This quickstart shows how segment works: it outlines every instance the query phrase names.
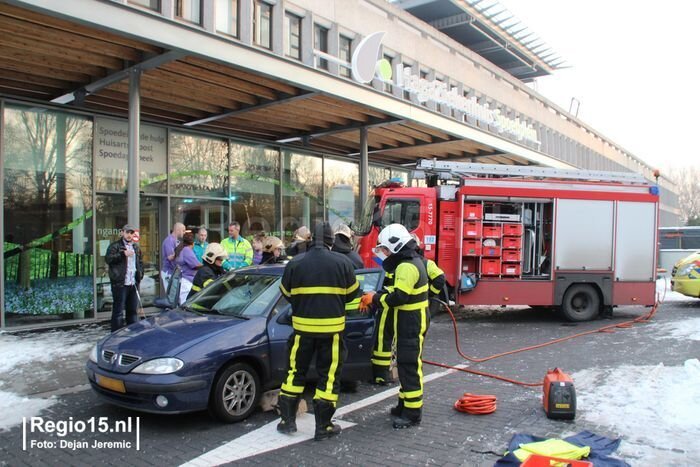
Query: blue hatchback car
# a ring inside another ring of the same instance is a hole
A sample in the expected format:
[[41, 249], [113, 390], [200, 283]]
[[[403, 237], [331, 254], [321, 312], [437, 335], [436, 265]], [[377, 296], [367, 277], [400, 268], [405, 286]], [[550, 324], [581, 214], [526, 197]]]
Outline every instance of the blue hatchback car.
[[[287, 354], [287, 341], [292, 332], [291, 319], [291, 306], [278, 290], [284, 264], [245, 268], [226, 274], [178, 308], [166, 311], [124, 328], [106, 337], [95, 346], [86, 365], [87, 376], [94, 391], [107, 402], [134, 410], [157, 413], [178, 413], [208, 409], [223, 422], [235, 422], [245, 419], [254, 411], [263, 392], [280, 386], [286, 374]], [[358, 312], [359, 302], [358, 298], [346, 306], [347, 317], [344, 335], [348, 355], [341, 374], [344, 382], [371, 378], [371, 354], [375, 328], [374, 316]], [[383, 272], [380, 268], [355, 271], [363, 291], [377, 291], [383, 284]]]

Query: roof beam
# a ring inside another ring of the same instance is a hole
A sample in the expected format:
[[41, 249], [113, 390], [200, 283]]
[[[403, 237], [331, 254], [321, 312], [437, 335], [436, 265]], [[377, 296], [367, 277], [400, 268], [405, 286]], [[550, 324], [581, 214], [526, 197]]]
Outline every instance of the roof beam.
[[476, 20], [473, 17], [467, 13], [460, 13], [457, 14], [441, 18], [431, 21], [428, 24], [439, 30], [441, 30], [466, 24], [470, 24]]
[[404, 119], [392, 118], [380, 119], [375, 117], [365, 122], [360, 122], [348, 125], [334, 125], [326, 129], [315, 132], [310, 132], [287, 136], [276, 141], [278, 143], [286, 143], [301, 140], [307, 140], [349, 131], [358, 130], [362, 128], [370, 128], [392, 124], [396, 124], [405, 121]]
[[189, 127], [203, 124], [222, 119], [239, 115], [245, 113], [283, 104], [312, 97], [320, 93], [315, 92], [307, 92], [296, 95], [284, 95], [280, 99], [272, 100], [267, 100], [262, 103], [256, 104], [245, 105], [237, 109], [214, 115], [204, 118], [184, 123], [184, 125]]
[[[400, 145], [396, 147], [391, 147], [368, 151], [368, 154], [374, 154], [386, 152], [395, 152], [400, 151], [404, 149], [411, 148], [416, 148], [430, 146], [459, 140], [459, 138], [450, 137], [450, 139], [438, 139], [436, 136], [434, 141], [416, 144], [406, 144]], [[350, 156], [359, 155], [359, 151], [358, 153], [354, 153], [348, 154]]]
[[158, 67], [163, 64], [181, 58], [186, 55], [183, 52], [171, 50], [162, 54], [153, 56], [141, 62], [116, 72], [92, 82], [73, 91], [69, 92], [51, 100], [52, 103], [65, 104], [72, 102], [78, 98], [83, 99], [87, 95], [92, 94], [110, 85], [123, 80], [127, 78], [132, 70], [139, 70], [144, 71]]

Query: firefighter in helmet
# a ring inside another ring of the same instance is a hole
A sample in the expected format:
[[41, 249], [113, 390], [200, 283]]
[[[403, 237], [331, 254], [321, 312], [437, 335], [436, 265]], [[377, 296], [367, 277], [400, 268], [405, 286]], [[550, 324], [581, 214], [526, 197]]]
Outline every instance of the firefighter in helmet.
[[334, 414], [340, 388], [340, 377], [345, 351], [342, 333], [345, 328], [345, 305], [358, 295], [359, 287], [351, 261], [342, 254], [330, 251], [334, 239], [330, 225], [326, 222], [315, 225], [312, 246], [305, 254], [296, 256], [286, 265], [279, 289], [292, 305], [292, 324], [294, 331], [290, 337], [288, 373], [281, 387], [279, 405], [282, 419], [276, 429], [284, 434], [296, 432], [296, 411], [305, 386], [305, 376], [314, 355], [316, 356], [316, 368], [319, 376], [313, 401], [316, 426], [314, 440], [320, 440], [332, 437], [341, 431], [340, 426], [332, 423], [331, 419]]
[[375, 252], [383, 261], [382, 266], [385, 271], [393, 274], [393, 287], [391, 291], [383, 290], [375, 294], [370, 291], [361, 298], [361, 307], [366, 308], [371, 303], [380, 309], [387, 308], [394, 313], [394, 324], [396, 343], [396, 356], [400, 385], [398, 405], [390, 411], [393, 416], [393, 427], [397, 429], [404, 428], [419, 424], [421, 420], [423, 401], [422, 349], [430, 318], [428, 310], [428, 276], [422, 260], [416, 250], [416, 242], [402, 224], [390, 224], [380, 232]]
[[198, 269], [193, 279], [193, 285], [187, 297], [188, 299], [206, 287], [225, 272], [223, 267], [223, 263], [228, 257], [226, 250], [218, 243], [213, 242], [208, 244], [202, 256], [203, 266]]

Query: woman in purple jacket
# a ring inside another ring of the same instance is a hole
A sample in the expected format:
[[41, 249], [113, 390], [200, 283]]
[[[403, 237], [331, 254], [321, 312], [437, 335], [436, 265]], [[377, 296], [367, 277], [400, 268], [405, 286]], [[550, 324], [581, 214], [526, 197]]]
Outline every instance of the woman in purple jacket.
[[193, 249], [194, 243], [194, 236], [192, 232], [188, 231], [183, 236], [182, 241], [177, 247], [175, 251], [175, 264], [181, 268], [182, 276], [180, 290], [180, 304], [185, 302], [192, 287], [194, 277], [198, 268], [203, 266], [197, 259]]

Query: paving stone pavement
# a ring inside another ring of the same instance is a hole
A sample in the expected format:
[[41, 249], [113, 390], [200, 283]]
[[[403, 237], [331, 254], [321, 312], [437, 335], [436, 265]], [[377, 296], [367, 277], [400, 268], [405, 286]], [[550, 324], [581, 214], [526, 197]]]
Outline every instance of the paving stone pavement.
[[[518, 432], [561, 437], [587, 429], [602, 435], [619, 437], [625, 434], [610, 432], [608, 427], [591, 426], [579, 418], [574, 421], [553, 421], [546, 418], [541, 407], [541, 389], [523, 387], [461, 372], [453, 372], [425, 384], [425, 408], [421, 425], [407, 430], [392, 430], [388, 409], [396, 403], [393, 397], [343, 415], [342, 419], [356, 424], [334, 439], [321, 442], [308, 441], [239, 461], [235, 465], [491, 465], [503, 454], [512, 435]], [[92, 417], [108, 417], [109, 423], [140, 416], [140, 449], [77, 449], [63, 448], [22, 450], [22, 428], [18, 426], [0, 433], [0, 465], [120, 465], [176, 465], [186, 462], [275, 420], [274, 413], [257, 413], [243, 423], [227, 425], [214, 421], [205, 413], [170, 416], [141, 414], [104, 404], [88, 389], [57, 397], [59, 402], [41, 414], [47, 420], [86, 420]], [[659, 341], [652, 338], [661, 323], [698, 317], [700, 301], [663, 303], [653, 322], [610, 333], [599, 333], [528, 352], [515, 354], [470, 367], [531, 382], [540, 382], [548, 368], [559, 367], [570, 373], [593, 367], [616, 367], [624, 364], [643, 365], [681, 365], [686, 359], [700, 356], [700, 341], [668, 340]], [[617, 310], [613, 321], [596, 321], [570, 326], [549, 312], [520, 309], [493, 312], [461, 313], [457, 315], [462, 351], [469, 355], [484, 356], [533, 344], [635, 318], [648, 310], [630, 307]], [[426, 340], [425, 359], [449, 364], [464, 363], [455, 351], [452, 324], [447, 314], [434, 318]], [[465, 392], [497, 395], [499, 409], [492, 415], [474, 416], [456, 412], [451, 405]], [[386, 390], [362, 382], [356, 393], [341, 394], [341, 407]], [[86, 441], [134, 441], [134, 434], [111, 433], [83, 434], [80, 439]], [[444, 373], [445, 369], [424, 365], [425, 374]], [[85, 383], [85, 379], [72, 382], [77, 386]]]

